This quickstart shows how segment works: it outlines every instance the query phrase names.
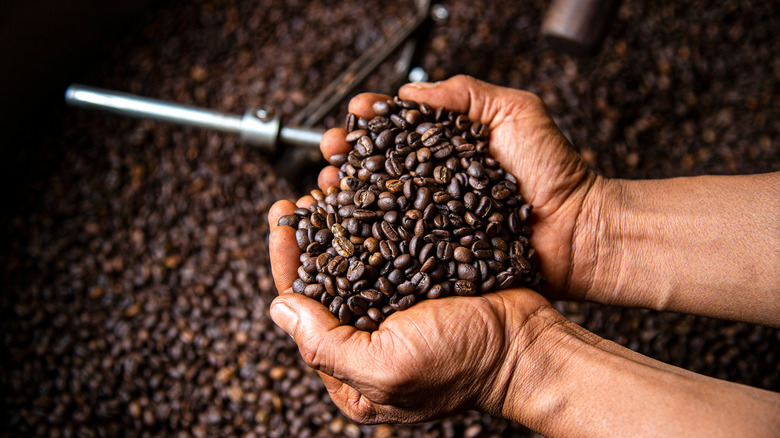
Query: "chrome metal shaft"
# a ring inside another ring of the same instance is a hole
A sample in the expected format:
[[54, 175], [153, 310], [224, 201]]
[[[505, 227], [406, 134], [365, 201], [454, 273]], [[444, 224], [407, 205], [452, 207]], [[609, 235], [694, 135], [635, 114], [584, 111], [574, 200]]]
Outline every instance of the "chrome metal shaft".
[[318, 147], [323, 131], [314, 128], [282, 127], [279, 117], [267, 117], [263, 110], [248, 110], [242, 116], [210, 110], [188, 105], [179, 104], [88, 86], [73, 84], [68, 87], [65, 94], [66, 103], [72, 106], [99, 110], [125, 116], [147, 119], [214, 130], [225, 133], [240, 135], [242, 141], [260, 148], [269, 153], [277, 152], [280, 144], [287, 146], [300, 146], [313, 149]]

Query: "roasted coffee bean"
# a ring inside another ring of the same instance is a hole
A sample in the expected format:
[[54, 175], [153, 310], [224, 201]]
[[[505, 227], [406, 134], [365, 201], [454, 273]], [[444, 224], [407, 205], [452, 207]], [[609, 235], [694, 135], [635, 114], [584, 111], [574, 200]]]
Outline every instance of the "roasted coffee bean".
[[292, 288], [293, 292], [301, 294], [303, 293], [305, 288], [308, 284], [304, 281], [300, 277], [293, 282]]
[[433, 243], [427, 243], [420, 249], [418, 257], [418, 259], [422, 264], [429, 257], [435, 254], [435, 247]]
[[410, 254], [402, 254], [396, 258], [393, 262], [394, 267], [401, 269], [405, 269], [412, 265], [413, 259]]
[[420, 272], [425, 272], [427, 273], [433, 271], [437, 265], [437, 261], [435, 257], [431, 256], [423, 262], [419, 269], [420, 269]]
[[372, 307], [367, 310], [367, 316], [369, 317], [378, 324], [384, 321], [385, 317], [381, 310], [375, 307]]
[[[353, 218], [360, 221], [371, 221], [376, 220], [377, 216], [376, 212], [372, 210], [364, 209], [356, 209], [353, 213]], [[360, 234], [358, 233], [352, 233], [355, 234]]]
[[416, 295], [409, 293], [411, 294], [406, 295], [400, 294], [396, 294], [391, 297], [389, 301], [389, 305], [395, 310], [400, 311], [407, 309], [416, 303]]
[[400, 176], [403, 172], [404, 168], [400, 161], [397, 158], [393, 157], [389, 158], [385, 161], [385, 168], [388, 174], [392, 177], [396, 177]]
[[360, 129], [348, 132], [345, 138], [346, 141], [350, 143], [358, 141], [361, 137], [366, 136], [368, 135], [368, 131]]
[[297, 215], [293, 214], [289, 214], [281, 217], [278, 222], [278, 225], [283, 226], [289, 226], [295, 228], [296, 228], [300, 219]]
[[442, 135], [441, 129], [435, 126], [424, 132], [421, 138], [422, 144], [429, 147], [435, 145], [440, 139]]
[[385, 101], [377, 101], [372, 104], [372, 109], [377, 116], [388, 116], [393, 109], [392, 104]]
[[379, 247], [381, 255], [388, 261], [393, 261], [399, 254], [398, 246], [394, 242], [390, 240], [381, 240]]
[[457, 295], [464, 296], [472, 296], [477, 293], [477, 289], [476, 285], [472, 282], [467, 280], [462, 279], [454, 282], [454, 291]]
[[487, 259], [493, 257], [493, 251], [491, 246], [489, 242], [484, 240], [478, 240], [472, 245], [471, 250], [472, 254], [476, 257], [480, 259]]
[[353, 314], [346, 302], [339, 307], [338, 316], [339, 321], [341, 325], [347, 325], [352, 323], [353, 318]]
[[391, 124], [390, 120], [384, 116], [377, 116], [373, 118], [368, 122], [368, 128], [371, 132], [378, 133], [387, 129], [390, 128]]
[[358, 260], [353, 260], [350, 264], [346, 274], [346, 278], [353, 283], [357, 281], [362, 278], [365, 273], [365, 264]]
[[342, 236], [338, 236], [333, 239], [332, 244], [335, 249], [336, 249], [337, 253], [343, 257], [351, 257], [354, 253], [355, 248], [353, 243], [348, 239]]
[[530, 204], [524, 204], [518, 211], [518, 217], [520, 221], [525, 222], [530, 218], [532, 211], [532, 205]]
[[385, 237], [391, 241], [396, 242], [400, 240], [400, 238], [396, 230], [393, 225], [392, 225], [386, 221], [382, 221], [381, 226], [381, 230]]
[[469, 248], [463, 246], [459, 246], [454, 249], [453, 254], [454, 259], [462, 263], [470, 263], [473, 259], [474, 255]]
[[466, 263], [458, 263], [458, 277], [463, 280], [467, 280], [471, 282], [475, 282], [479, 280], [480, 276], [479, 270], [470, 264]]
[[378, 322], [369, 317], [364, 315], [359, 317], [355, 322], [355, 327], [360, 330], [367, 331], [374, 331], [378, 329]]
[[319, 300], [322, 294], [325, 290], [324, 286], [318, 283], [308, 284], [304, 290], [304, 295], [315, 300]]
[[388, 274], [387, 278], [390, 283], [396, 286], [400, 284], [407, 279], [404, 273], [399, 269], [394, 269]]

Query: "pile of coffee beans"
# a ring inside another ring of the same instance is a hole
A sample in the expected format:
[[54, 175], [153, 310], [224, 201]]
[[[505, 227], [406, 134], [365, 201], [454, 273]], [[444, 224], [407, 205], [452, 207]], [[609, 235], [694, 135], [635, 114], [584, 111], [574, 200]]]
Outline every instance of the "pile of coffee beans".
[[486, 126], [459, 113], [397, 97], [373, 103], [375, 117], [368, 119], [349, 114], [346, 121], [346, 141], [352, 145], [350, 152], [329, 157], [331, 164], [339, 167], [340, 186], [311, 192], [316, 202], [279, 219], [279, 224], [297, 227], [296, 240], [301, 251], [299, 277], [293, 284], [293, 291], [321, 301], [344, 324], [353, 324], [361, 330], [374, 331], [389, 314], [407, 308], [424, 298], [433, 299], [450, 295], [468, 296], [519, 285], [535, 287], [544, 279], [532, 262], [536, 251], [529, 245], [531, 205], [523, 202], [516, 178], [504, 170], [488, 151]]

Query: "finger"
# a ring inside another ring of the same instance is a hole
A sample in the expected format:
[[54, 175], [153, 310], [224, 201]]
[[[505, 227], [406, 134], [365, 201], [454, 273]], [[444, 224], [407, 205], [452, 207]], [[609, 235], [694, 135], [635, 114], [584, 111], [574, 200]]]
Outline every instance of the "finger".
[[346, 135], [346, 130], [343, 128], [334, 128], [325, 132], [320, 143], [320, 148], [322, 153], [326, 160], [330, 160], [331, 155], [347, 153], [352, 149], [345, 139]]
[[310, 195], [306, 195], [298, 200], [296, 203], [297, 207], [301, 208], [305, 208], [308, 209], [308, 208], [311, 204], [315, 202], [315, 199]]
[[318, 372], [334, 404], [348, 417], [356, 422], [364, 424], [397, 423], [410, 423], [419, 422], [429, 418], [427, 412], [416, 409], [411, 410], [400, 408], [391, 404], [383, 404], [375, 402], [366, 395], [348, 384], [321, 372]]
[[[271, 264], [272, 275], [278, 291], [285, 293], [291, 292], [293, 282], [298, 278], [297, 270], [300, 263], [299, 259], [300, 255], [300, 251], [295, 236], [295, 229], [288, 226], [273, 226], [269, 240], [269, 252]], [[274, 217], [279, 216], [286, 212], [292, 212], [294, 209], [292, 202], [288, 201], [280, 201], [273, 205], [269, 213], [269, 217]]]
[[354, 421], [364, 424], [373, 424], [389, 421], [379, 411], [379, 406], [372, 402], [357, 390], [349, 385], [322, 372], [318, 372], [334, 404], [348, 417]]
[[328, 309], [319, 302], [300, 294], [282, 294], [271, 303], [270, 313], [274, 322], [292, 336], [307, 364], [314, 369], [339, 379], [347, 381], [361, 372], [353, 367], [372, 363], [371, 359], [366, 356], [371, 337], [368, 332], [360, 331], [350, 325], [340, 325], [338, 319], [332, 315]]
[[348, 107], [348, 111], [360, 117], [369, 118], [373, 118], [375, 115], [372, 106], [374, 102], [391, 98], [388, 96], [383, 94], [371, 93], [361, 93], [350, 100]]
[[318, 184], [321, 190], [324, 192], [331, 186], [339, 186], [338, 169], [332, 166], [326, 166], [320, 173], [318, 179]]
[[288, 200], [281, 200], [272, 205], [273, 206], [269, 209], [268, 216], [269, 226], [272, 233], [278, 226], [278, 222], [281, 217], [290, 214], [292, 214], [296, 206], [294, 203]]
[[511, 102], [512, 110], [522, 110], [523, 106], [532, 104], [539, 99], [529, 93], [519, 90], [492, 85], [469, 76], [459, 75], [445, 81], [433, 83], [410, 83], [403, 86], [399, 91], [399, 97], [427, 103], [435, 107], [444, 107], [449, 110], [466, 114], [472, 121], [479, 121], [492, 127], [503, 118], [504, 114], [509, 114], [507, 102]]

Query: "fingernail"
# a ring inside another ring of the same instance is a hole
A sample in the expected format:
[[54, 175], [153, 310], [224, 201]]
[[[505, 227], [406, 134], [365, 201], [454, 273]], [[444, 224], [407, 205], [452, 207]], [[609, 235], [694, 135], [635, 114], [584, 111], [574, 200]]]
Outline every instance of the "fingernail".
[[429, 82], [414, 82], [403, 85], [406, 87], [409, 87], [417, 89], [427, 89], [435, 87], [440, 83], [437, 82], [433, 83]]
[[270, 308], [270, 314], [273, 321], [289, 334], [292, 334], [298, 322], [298, 316], [288, 305], [281, 303], [275, 303]]

